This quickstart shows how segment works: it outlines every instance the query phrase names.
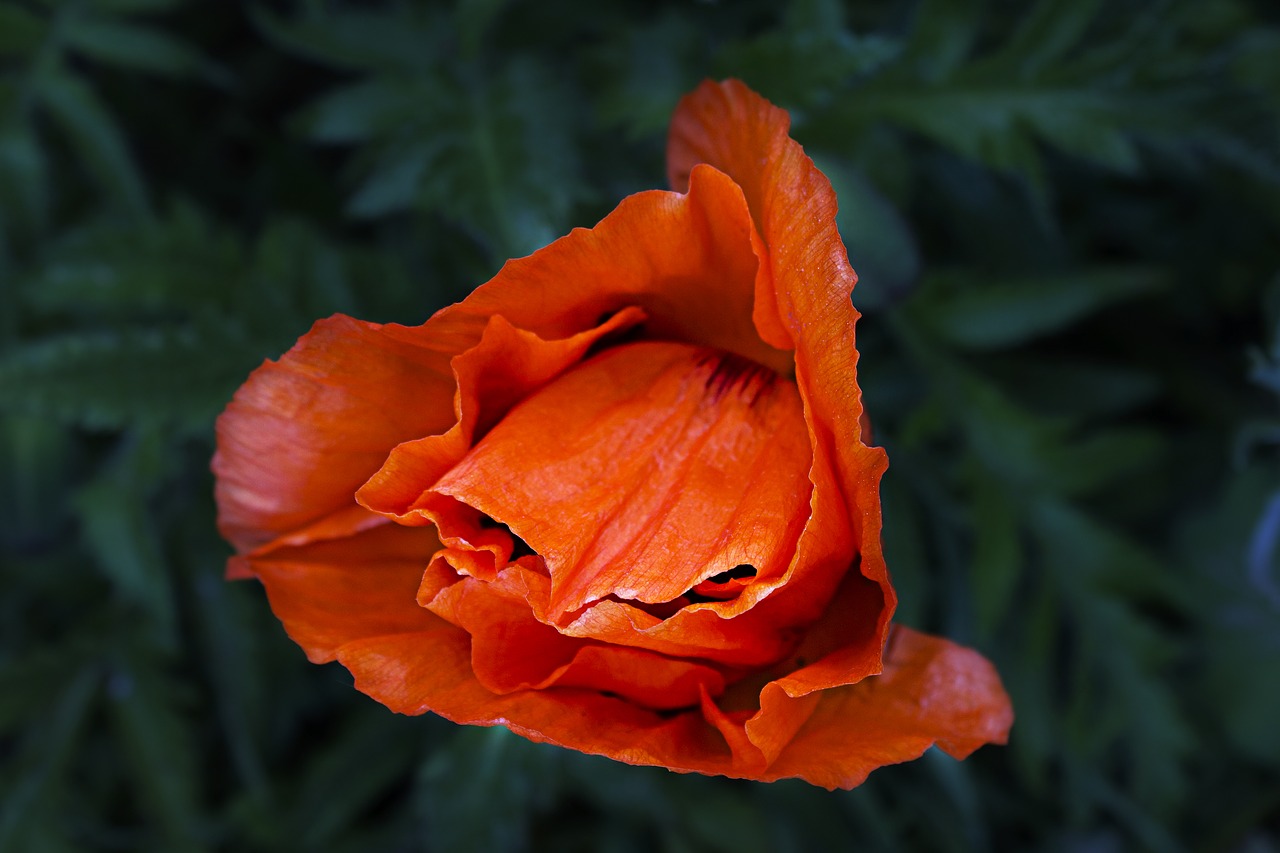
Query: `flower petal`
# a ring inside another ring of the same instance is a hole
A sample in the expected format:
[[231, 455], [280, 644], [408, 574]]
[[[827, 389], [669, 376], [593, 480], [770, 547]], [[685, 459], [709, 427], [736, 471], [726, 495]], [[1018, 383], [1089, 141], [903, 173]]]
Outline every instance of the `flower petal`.
[[[456, 384], [454, 399], [455, 424], [440, 435], [432, 434], [396, 445], [376, 472], [355, 496], [365, 507], [407, 524], [424, 524], [436, 520], [414, 511], [417, 500], [468, 451], [477, 435], [483, 435], [522, 399], [580, 360], [595, 343], [645, 320], [641, 310], [627, 306], [591, 329], [562, 339], [544, 340], [534, 333], [517, 329], [503, 316], [491, 316], [478, 343], [453, 359], [451, 365]], [[446, 324], [448, 318], [436, 318], [424, 329]]]
[[292, 639], [306, 651], [309, 659], [316, 663], [334, 660], [339, 649], [348, 642], [369, 637], [420, 631], [442, 624], [442, 619], [418, 606], [415, 596], [429, 558], [440, 543], [430, 528], [408, 528], [381, 520], [379, 525], [347, 538], [277, 548], [264, 556], [241, 558], [264, 585], [273, 610]]
[[[894, 628], [886, 653], [883, 674], [804, 696], [802, 702], [817, 704], [805, 710], [805, 721], [761, 778], [769, 780], [796, 777], [831, 789], [856, 787], [877, 767], [915, 759], [935, 744], [954, 757], [962, 759], [986, 743], [1005, 744], [1013, 717], [1010, 702], [992, 665], [977, 652], [900, 625]], [[763, 698], [765, 714], [773, 702], [786, 703], [783, 689]]]
[[[789, 135], [789, 116], [738, 81], [705, 82], [678, 105], [668, 137], [668, 177], [677, 190], [689, 185], [705, 163], [726, 174], [740, 186], [765, 249], [762, 260], [767, 266], [778, 317], [794, 342], [796, 378], [805, 407], [815, 454], [815, 504], [839, 505], [852, 522], [861, 573], [881, 586], [885, 605], [877, 621], [882, 639], [897, 601], [880, 550], [879, 478], [886, 465], [882, 449], [866, 447], [861, 430], [863, 409], [856, 377], [857, 356], [854, 329], [858, 315], [849, 298], [857, 279], [835, 224], [837, 202], [830, 183]], [[790, 583], [781, 592], [813, 600], [810, 592]], [[770, 285], [757, 281], [757, 294], [766, 294]], [[808, 534], [819, 532], [813, 524], [799, 543], [803, 550]], [[831, 477], [820, 471], [829, 465]]]
[[599, 319], [628, 306], [639, 306], [647, 315], [642, 338], [689, 342], [732, 352], [789, 376], [793, 367], [791, 353], [765, 343], [753, 322], [755, 284], [759, 267], [756, 250], [761, 247], [740, 188], [727, 176], [706, 168], [691, 178], [687, 194], [653, 191], [632, 194], [592, 229], [577, 229], [528, 257], [508, 261], [499, 273], [461, 302], [440, 311], [427, 325], [447, 319], [451, 327], [475, 341], [491, 316], [503, 316], [515, 326], [549, 340], [567, 337], [599, 324]]
[[796, 387], [768, 369], [732, 355], [681, 344], [646, 342], [615, 347], [568, 372], [514, 408], [434, 489], [503, 522], [545, 560], [552, 581], [549, 615], [556, 624], [587, 605], [610, 596], [653, 604], [674, 601], [711, 576], [745, 566], [762, 578], [779, 578], [790, 564], [799, 532], [807, 517], [809, 451]]
[[500, 696], [485, 689], [471, 670], [468, 634], [461, 629], [448, 626], [420, 633], [375, 637], [349, 643], [340, 650], [339, 659], [354, 675], [356, 687], [399, 713], [420, 714], [429, 710], [460, 724], [503, 725], [524, 737], [635, 764], [663, 766], [679, 772], [727, 773], [732, 770], [732, 754], [720, 735], [696, 711], [665, 715], [593, 691], [573, 689], [524, 690]]
[[607, 646], [569, 637], [535, 619], [526, 600], [532, 595], [546, 595], [547, 578], [512, 564], [490, 583], [467, 577], [439, 591], [428, 604], [432, 611], [469, 632], [472, 638], [471, 661], [478, 680], [491, 692], [505, 694], [528, 688], [543, 689], [578, 687], [613, 694], [644, 707], [667, 710], [697, 706], [701, 690], [717, 696], [724, 688], [724, 677], [716, 669], [696, 662], [671, 659], [640, 649]]
[[[404, 440], [445, 430], [453, 421], [451, 401], [453, 379], [448, 367], [449, 353], [441, 351], [417, 330], [393, 325], [382, 326], [339, 315], [320, 321], [277, 362], [267, 362], [252, 374], [217, 421], [218, 450], [213, 460], [220, 531], [241, 553], [313, 525], [321, 525], [313, 539], [348, 534], [368, 524], [367, 514], [355, 505], [354, 492], [382, 464], [389, 449]], [[326, 527], [324, 520], [335, 513], [343, 516]]]

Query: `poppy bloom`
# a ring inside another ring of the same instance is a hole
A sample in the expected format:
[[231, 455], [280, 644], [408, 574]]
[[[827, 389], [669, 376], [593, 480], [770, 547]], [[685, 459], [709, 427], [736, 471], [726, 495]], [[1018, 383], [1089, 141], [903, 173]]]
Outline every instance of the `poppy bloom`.
[[493, 279], [418, 327], [374, 324], [339, 315], [320, 322], [279, 360], [255, 370], [218, 421], [217, 486], [220, 530], [236, 549], [228, 574], [258, 577], [290, 637], [317, 663], [338, 660], [353, 673], [356, 687], [398, 713], [435, 713], [460, 723], [505, 726], [522, 736], [636, 764], [762, 780], [797, 777], [831, 788], [856, 786], [876, 767], [915, 758], [935, 743], [957, 758], [1006, 737], [1013, 714], [992, 665], [974, 652], [890, 622], [896, 600], [881, 552], [878, 486], [886, 454], [864, 442], [851, 291], [856, 280], [835, 226], [836, 199], [829, 183], [788, 134], [788, 116], [737, 81], [704, 84], [678, 105], [669, 136], [669, 191], [633, 194], [593, 229], [579, 229], [528, 257], [508, 262]]

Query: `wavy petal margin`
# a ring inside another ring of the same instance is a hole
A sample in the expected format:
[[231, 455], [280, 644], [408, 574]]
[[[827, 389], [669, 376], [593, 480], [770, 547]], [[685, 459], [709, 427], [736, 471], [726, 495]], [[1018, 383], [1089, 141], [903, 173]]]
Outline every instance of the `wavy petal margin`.
[[[728, 175], [741, 188], [765, 252], [756, 286], [756, 323], [766, 340], [784, 330], [794, 349], [795, 374], [805, 405], [815, 456], [815, 515], [821, 502], [834, 503], [828, 485], [838, 492], [846, 517], [852, 518], [861, 574], [880, 585], [884, 597], [875, 642], [882, 647], [897, 600], [882, 556], [879, 480], [888, 464], [883, 449], [865, 445], [861, 427], [863, 410], [857, 376], [855, 324], [859, 316], [849, 299], [857, 280], [836, 226], [837, 200], [830, 183], [789, 133], [790, 116], [735, 79], [717, 83], [707, 80], [678, 104], [669, 132], [667, 153], [669, 182], [677, 190], [685, 188], [703, 163]], [[773, 605], [803, 614], [817, 596], [809, 582], [783, 585]], [[764, 310], [771, 294], [776, 312]], [[821, 467], [829, 467], [835, 476], [826, 476]], [[839, 577], [827, 579], [831, 591]]]

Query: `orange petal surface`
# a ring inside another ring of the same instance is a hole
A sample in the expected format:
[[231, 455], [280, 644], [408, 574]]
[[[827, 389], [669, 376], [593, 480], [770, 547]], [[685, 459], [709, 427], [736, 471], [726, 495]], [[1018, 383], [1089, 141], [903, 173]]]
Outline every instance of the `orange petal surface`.
[[654, 604], [676, 600], [709, 578], [742, 567], [763, 578], [779, 577], [790, 564], [799, 530], [807, 518], [809, 450], [796, 387], [767, 368], [733, 355], [680, 344], [636, 343], [610, 349], [554, 381], [512, 410], [433, 490], [463, 502], [506, 524], [545, 560], [551, 579], [549, 617], [554, 622], [606, 596]]
[[822, 691], [806, 721], [761, 778], [768, 780], [795, 777], [829, 788], [851, 788], [862, 783], [871, 771], [881, 766], [915, 759], [935, 744], [954, 757], [963, 759], [984, 743], [1005, 743], [1013, 718], [1010, 702], [992, 665], [979, 654], [944, 639], [923, 634], [901, 625], [893, 629], [882, 674], [855, 684]]
[[[849, 298], [857, 279], [835, 224], [837, 201], [829, 181], [789, 135], [790, 117], [736, 79], [719, 83], [705, 82], [681, 101], [671, 122], [667, 152], [669, 181], [678, 190], [690, 186], [704, 163], [728, 175], [741, 188], [764, 249], [763, 259], [768, 277], [756, 282], [757, 302], [767, 300], [770, 290], [776, 302], [776, 316], [794, 343], [795, 374], [810, 426], [816, 468], [830, 466], [832, 477], [819, 472], [815, 478], [815, 502], [840, 503], [853, 526], [862, 574], [881, 585], [885, 604], [878, 623], [883, 638], [897, 600], [880, 552], [879, 477], [885, 466], [883, 450], [865, 446], [861, 433], [862, 403], [856, 376], [857, 357], [854, 328], [858, 315]], [[786, 588], [783, 598], [810, 597], [809, 591]], [[803, 600], [787, 603], [803, 609]]]
[[368, 525], [367, 515], [355, 506], [354, 491], [383, 464], [389, 449], [404, 440], [446, 430], [454, 420], [450, 402], [454, 383], [448, 368], [449, 355], [438, 350], [416, 330], [363, 322], [337, 315], [320, 322], [277, 362], [267, 362], [252, 374], [217, 421], [218, 450], [213, 460], [220, 531], [241, 553], [340, 513], [342, 523], [319, 534], [316, 538], [343, 535]]

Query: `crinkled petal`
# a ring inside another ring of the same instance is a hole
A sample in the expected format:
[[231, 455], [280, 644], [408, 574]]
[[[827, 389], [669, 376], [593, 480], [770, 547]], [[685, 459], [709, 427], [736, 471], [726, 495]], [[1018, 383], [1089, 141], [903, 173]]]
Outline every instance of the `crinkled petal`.
[[432, 529], [402, 527], [380, 519], [378, 525], [350, 537], [277, 548], [264, 556], [241, 558], [248, 571], [262, 581], [273, 610], [292, 639], [317, 663], [334, 660], [343, 644], [364, 638], [424, 630], [443, 624], [441, 619], [417, 605], [416, 594], [429, 558], [440, 545]]
[[[684, 189], [705, 163], [730, 176], [741, 188], [765, 250], [761, 258], [768, 271], [768, 282], [756, 281], [757, 302], [771, 291], [776, 302], [776, 317], [794, 342], [795, 374], [804, 404], [815, 456], [815, 517], [823, 504], [836, 508], [850, 520], [861, 573], [882, 587], [883, 608], [877, 621], [881, 643], [897, 600], [880, 551], [880, 508], [877, 483], [885, 467], [883, 450], [864, 445], [860, 424], [863, 411], [856, 375], [857, 356], [854, 328], [858, 315], [849, 298], [856, 280], [835, 224], [836, 198], [829, 182], [789, 135], [789, 116], [735, 79], [720, 83], [706, 82], [681, 101], [673, 118], [668, 141], [668, 175], [674, 189]], [[809, 578], [789, 580], [771, 607], [803, 609], [825, 587], [833, 590], [838, 580], [811, 574]], [[798, 548], [807, 548], [807, 536], [820, 530], [811, 523]], [[774, 319], [767, 318], [762, 326], [767, 329]]]
[[507, 525], [545, 560], [552, 582], [549, 615], [558, 623], [588, 604], [611, 596], [649, 603], [673, 602], [710, 577], [742, 567], [762, 577], [779, 577], [791, 562], [796, 538], [807, 514], [809, 452], [796, 387], [764, 367], [724, 353], [682, 344], [643, 342], [616, 347], [571, 370], [512, 410], [434, 489]]
[[445, 321], [458, 336], [450, 345], [458, 345], [464, 337], [476, 341], [492, 315], [503, 316], [515, 326], [550, 340], [577, 334], [627, 306], [639, 306], [648, 317], [639, 334], [643, 339], [685, 341], [731, 352], [789, 375], [792, 369], [792, 353], [765, 343], [753, 323], [759, 242], [740, 188], [726, 175], [704, 168], [689, 181], [687, 194], [656, 191], [641, 192], [627, 198], [592, 229], [577, 229], [528, 257], [508, 261], [496, 276], [460, 302], [437, 313], [426, 326]]
[[316, 525], [315, 539], [346, 535], [370, 524], [367, 514], [355, 505], [354, 492], [382, 465], [390, 448], [405, 440], [444, 431], [452, 424], [453, 378], [447, 367], [450, 356], [415, 329], [363, 322], [339, 315], [320, 321], [277, 362], [267, 362], [252, 374], [217, 421], [218, 451], [213, 460], [220, 531], [243, 553], [278, 538]]
[[[763, 695], [762, 717], [776, 704], [780, 708], [798, 700], [805, 720], [761, 777], [764, 780], [798, 777], [827, 788], [851, 788], [861, 784], [874, 768], [915, 759], [935, 744], [955, 758], [964, 758], [986, 743], [1005, 744], [1013, 718], [1010, 702], [992, 665], [977, 652], [900, 625], [895, 627], [886, 650], [883, 674], [793, 698], [783, 688]], [[788, 716], [788, 711], [774, 708], [773, 713]]]
[[673, 714], [660, 713], [594, 691], [566, 688], [518, 691], [503, 695], [485, 689], [471, 669], [469, 636], [463, 629], [447, 626], [419, 633], [374, 637], [344, 645], [338, 659], [353, 673], [356, 687], [397, 712], [409, 714], [435, 713], [461, 724], [502, 725], [527, 738], [635, 764], [663, 766], [681, 772], [724, 774], [732, 772], [732, 754], [721, 736], [696, 711]]
[[500, 314], [490, 318], [478, 343], [453, 359], [451, 367], [456, 383], [454, 406], [456, 423], [441, 435], [428, 435], [400, 444], [390, 451], [382, 465], [356, 495], [365, 507], [407, 524], [427, 524], [434, 520], [414, 511], [417, 500], [471, 448], [473, 441], [498, 423], [512, 406], [580, 360], [593, 345], [644, 320], [644, 313], [634, 307], [626, 307], [606, 318], [600, 325], [562, 339], [544, 340], [534, 333], [518, 329]]
[[602, 645], [570, 637], [535, 619], [526, 600], [535, 587], [545, 584], [545, 577], [512, 564], [490, 583], [467, 577], [438, 591], [427, 604], [431, 610], [472, 635], [471, 665], [481, 684], [494, 693], [505, 694], [520, 690], [577, 687], [612, 694], [647, 708], [668, 710], [696, 706], [702, 690], [718, 696], [724, 689], [724, 677], [718, 670], [697, 662], [669, 658], [639, 649]]

